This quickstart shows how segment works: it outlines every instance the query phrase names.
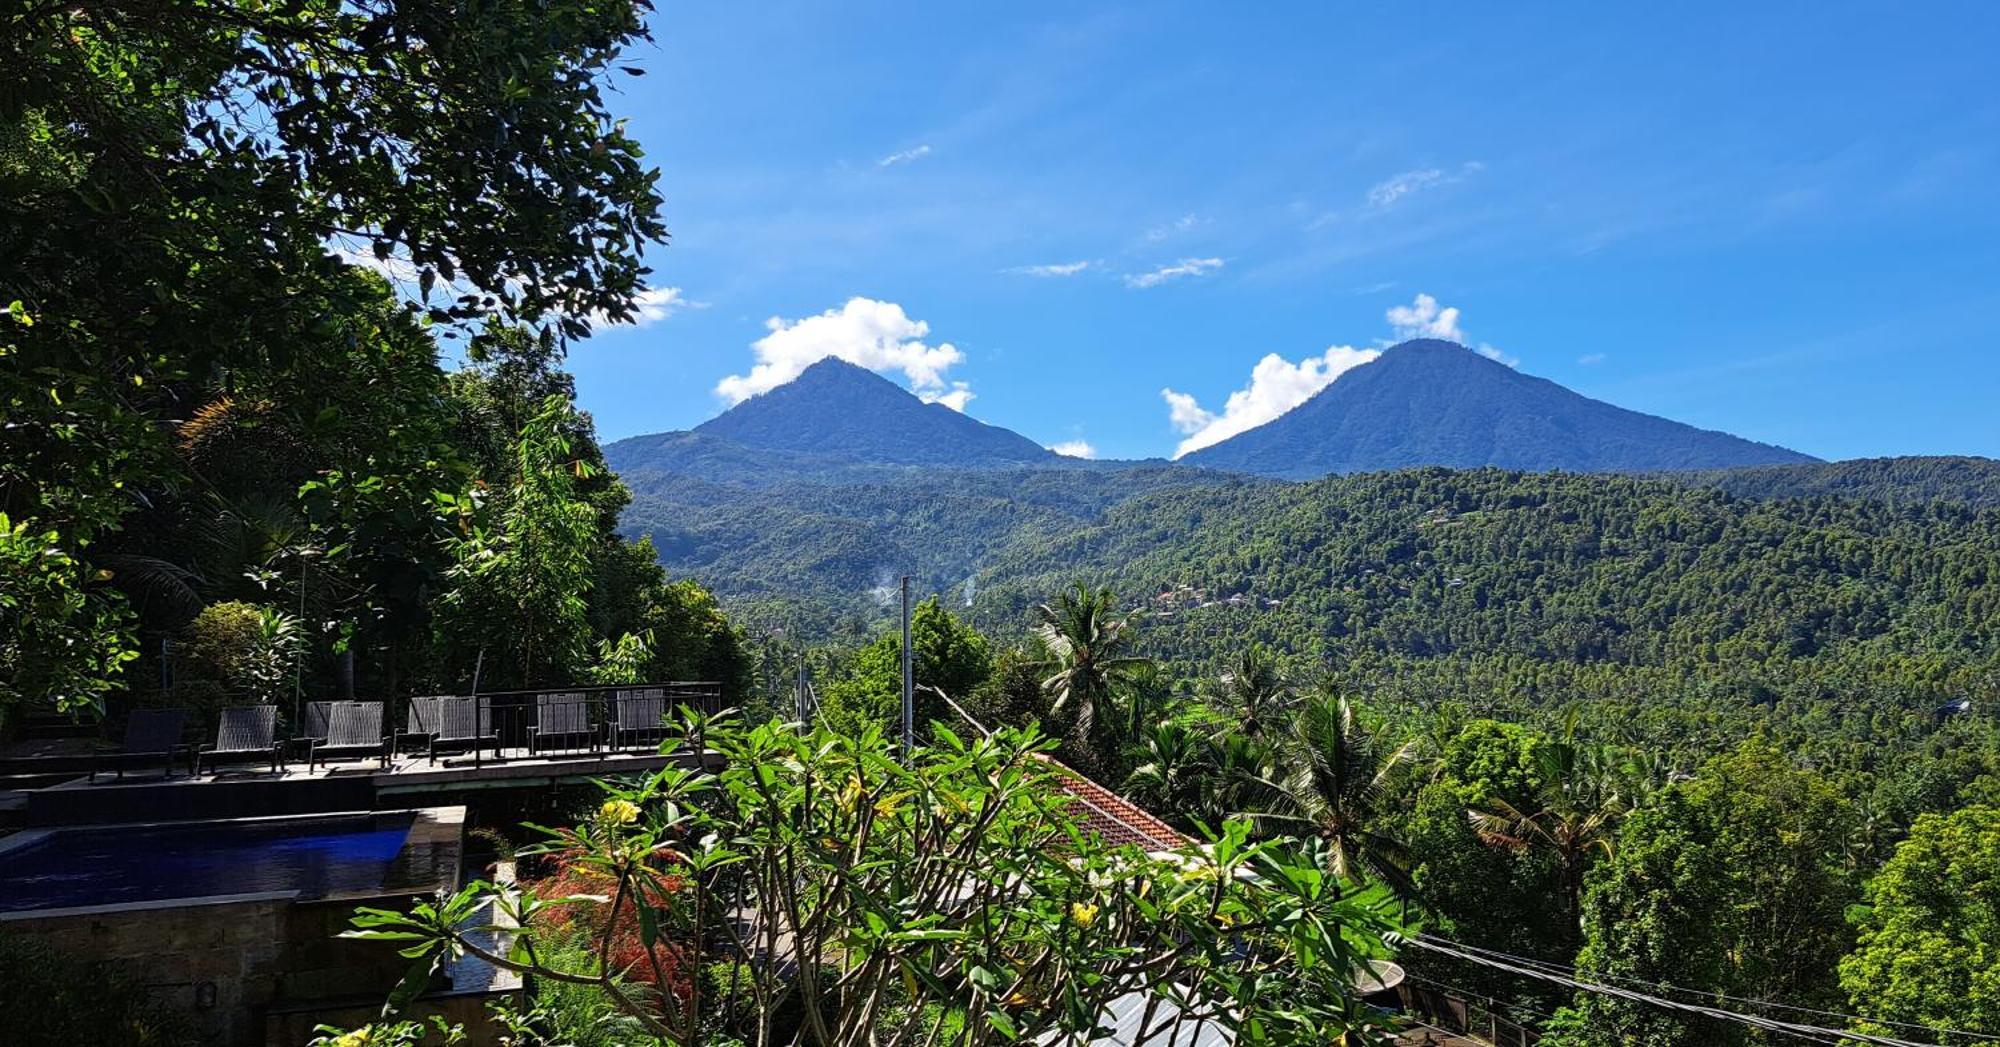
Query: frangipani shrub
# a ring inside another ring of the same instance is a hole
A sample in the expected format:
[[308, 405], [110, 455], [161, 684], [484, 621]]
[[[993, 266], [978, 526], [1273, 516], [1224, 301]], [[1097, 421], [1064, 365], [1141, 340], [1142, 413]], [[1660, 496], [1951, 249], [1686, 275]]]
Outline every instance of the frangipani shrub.
[[[611, 786], [595, 815], [577, 826], [545, 830], [540, 850], [595, 890], [562, 898], [480, 881], [407, 913], [362, 909], [349, 936], [400, 942], [417, 965], [391, 1010], [447, 958], [469, 953], [544, 981], [596, 986], [660, 1040], [681, 1045], [724, 1033], [758, 1044], [981, 1044], [1066, 1035], [1085, 1042], [1114, 1001], [1138, 992], [1159, 1035], [1171, 1021], [1212, 1020], [1235, 1030], [1238, 1043], [1373, 1042], [1380, 1018], [1353, 996], [1350, 974], [1394, 939], [1386, 895], [1329, 879], [1318, 856], [1281, 841], [1249, 843], [1247, 825], [1231, 822], [1207, 844], [1160, 855], [1107, 844], [1081, 827], [1048, 764], [1032, 757], [1050, 742], [1030, 730], [965, 739], [940, 726], [906, 763], [877, 729], [851, 735], [772, 722], [757, 727], [691, 717], [673, 745], [713, 753], [712, 771], [669, 766], [633, 784]], [[643, 939], [635, 957], [606, 932], [588, 964], [549, 962], [550, 911], [597, 907], [592, 924], [614, 932], [629, 911]], [[473, 915], [491, 901], [512, 941], [503, 954], [483, 946]], [[728, 978], [633, 977], [669, 957], [677, 972], [695, 954]]]

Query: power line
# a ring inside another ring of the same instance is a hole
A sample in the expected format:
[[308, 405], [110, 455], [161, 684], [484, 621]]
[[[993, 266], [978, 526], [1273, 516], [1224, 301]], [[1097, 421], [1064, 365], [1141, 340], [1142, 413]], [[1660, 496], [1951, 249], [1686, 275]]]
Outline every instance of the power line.
[[[1734, 1003], [1825, 1017], [1837, 1018], [1850, 1022], [1864, 1022], [1913, 1030], [1930, 1035], [1953, 1035], [1989, 1042], [2000, 1042], [2000, 1035], [1950, 1028], [1941, 1029], [1912, 1023], [1879, 1018], [1873, 1018], [1768, 1000], [1738, 997], [1715, 991], [1694, 989], [1665, 983], [1615, 975], [1603, 974], [1599, 978], [1647, 988], [1707, 997]], [[1423, 935], [1431, 940], [1460, 949], [1543, 969], [1558, 974], [1573, 976], [1577, 974], [1575, 967], [1451, 941], [1436, 935]]]
[[1555, 1022], [1554, 1016], [1538, 1009], [1515, 1002], [1502, 1000], [1418, 974], [1406, 971], [1404, 976], [1409, 980], [1426, 984], [1469, 1001], [1478, 1001], [1497, 1011], [1502, 1010], [1523, 1012], [1547, 1022]]
[[[1413, 941], [1412, 944], [1474, 963], [1496, 968], [1506, 972], [1549, 981], [1580, 991], [1597, 992], [1617, 998], [1656, 1005], [1670, 1010], [1685, 1011], [1720, 1020], [1733, 1021], [1804, 1040], [1810, 1043], [1838, 1047], [1840, 1040], [1824, 1038], [1821, 1033], [1843, 1034], [1837, 1031], [1805, 1026], [1783, 1028], [1790, 1023], [1781, 1023], [1751, 1015], [1735, 1015], [1727, 1012], [1645, 995], [1612, 986], [1598, 985], [1528, 967], [1522, 967], [1438, 945], [1435, 941]], [[1888, 1047], [1938, 1047], [1938, 1045], [1916, 1045], [1894, 1040], [1878, 1040]]]
[[1884, 1047], [1945, 1047], [1934, 1043], [1913, 1041], [1792, 1022], [1655, 996], [1615, 986], [1583, 981], [1573, 977], [1480, 955], [1423, 936], [1404, 940], [1416, 947], [1517, 974], [1561, 984], [1571, 988], [1662, 1008], [1735, 1023], [1832, 1047], [1838, 1047], [1844, 1039]]

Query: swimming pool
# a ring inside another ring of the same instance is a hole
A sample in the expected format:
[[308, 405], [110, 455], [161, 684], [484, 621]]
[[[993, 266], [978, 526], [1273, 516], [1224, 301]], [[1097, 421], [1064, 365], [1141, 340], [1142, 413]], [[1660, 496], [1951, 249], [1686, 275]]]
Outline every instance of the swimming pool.
[[440, 826], [412, 811], [386, 813], [54, 829], [0, 842], [0, 913], [271, 892], [296, 892], [301, 900], [431, 889], [451, 879], [457, 862], [457, 825]]

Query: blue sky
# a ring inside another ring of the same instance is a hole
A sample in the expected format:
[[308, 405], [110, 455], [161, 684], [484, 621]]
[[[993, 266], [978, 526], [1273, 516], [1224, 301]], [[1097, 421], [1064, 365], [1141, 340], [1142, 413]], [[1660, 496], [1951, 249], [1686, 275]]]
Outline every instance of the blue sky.
[[[1593, 397], [1829, 457], [2000, 451], [2000, 8], [1990, 4], [1522, 5], [892, 5], [837, 5], [664, 4], [617, 104], [659, 167], [673, 242], [649, 254], [661, 304], [648, 324], [602, 331], [571, 354], [582, 400], [606, 439], [691, 426], [787, 374], [812, 354], [836, 351], [874, 363], [901, 382], [1049, 445], [1083, 440], [1101, 457], [1153, 457], [1269, 414], [1401, 332], [1448, 332]], [[1165, 389], [1189, 399], [1178, 428]]]

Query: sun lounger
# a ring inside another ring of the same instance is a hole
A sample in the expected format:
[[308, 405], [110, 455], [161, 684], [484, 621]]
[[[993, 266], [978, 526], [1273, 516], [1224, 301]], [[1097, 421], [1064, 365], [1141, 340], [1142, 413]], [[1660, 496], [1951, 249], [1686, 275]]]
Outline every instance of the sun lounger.
[[614, 692], [615, 716], [610, 725], [610, 747], [614, 750], [643, 747], [657, 747], [667, 735], [665, 720], [667, 709], [665, 689], [656, 687], [621, 690]]
[[330, 757], [375, 755], [386, 767], [389, 740], [383, 732], [383, 702], [344, 701], [333, 703], [330, 716], [328, 736], [325, 742], [314, 746], [310, 765], [317, 766]]
[[434, 699], [437, 728], [428, 740], [427, 753], [433, 763], [440, 751], [474, 751], [490, 747], [497, 757], [499, 753], [499, 740], [493, 726], [487, 698], [449, 697]]
[[274, 704], [223, 708], [219, 715], [215, 742], [201, 746], [195, 755], [193, 773], [199, 774], [204, 766], [212, 768], [221, 762], [256, 760], [268, 760], [272, 771], [279, 771], [282, 761], [282, 745], [276, 740], [277, 708]]
[[190, 748], [182, 740], [188, 713], [183, 709], [141, 709], [132, 711], [118, 752], [100, 757], [87, 775], [92, 781], [100, 770], [111, 770], [121, 779], [127, 766], [150, 766], [157, 762], [163, 769], [164, 774], [171, 775], [173, 766], [181, 754]]
[[591, 720], [589, 703], [581, 691], [536, 694], [536, 723], [528, 729], [529, 753], [536, 754], [550, 750], [595, 748], [598, 734]]

